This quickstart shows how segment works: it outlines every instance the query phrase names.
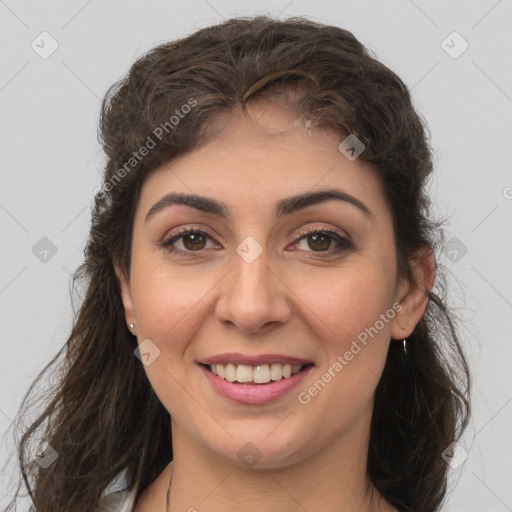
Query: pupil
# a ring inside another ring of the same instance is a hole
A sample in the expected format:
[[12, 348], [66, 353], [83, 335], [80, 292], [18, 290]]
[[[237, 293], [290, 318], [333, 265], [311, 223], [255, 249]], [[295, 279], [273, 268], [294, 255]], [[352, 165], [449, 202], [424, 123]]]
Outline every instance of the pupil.
[[[188, 248], [197, 249], [199, 240], [203, 237], [199, 234], [190, 234], [185, 237], [185, 244]], [[189, 248], [189, 244], [186, 243], [187, 240], [192, 242]]]
[[330, 241], [326, 236], [327, 235], [319, 234], [315, 234], [310, 237], [314, 239], [314, 243], [318, 241], [318, 238], [323, 238], [325, 243], [325, 241], [327, 241], [327, 245], [326, 247], [324, 243], [324, 247], [318, 247], [318, 246], [315, 248], [326, 249], [329, 247]]

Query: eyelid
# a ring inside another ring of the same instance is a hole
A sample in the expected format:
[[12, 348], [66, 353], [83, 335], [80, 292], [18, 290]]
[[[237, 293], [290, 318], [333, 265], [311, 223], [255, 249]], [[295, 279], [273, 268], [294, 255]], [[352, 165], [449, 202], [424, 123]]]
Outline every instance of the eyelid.
[[308, 225], [310, 226], [300, 228], [296, 236], [306, 236], [310, 233], [314, 233], [320, 231], [328, 232], [332, 232], [336, 234], [341, 238], [345, 239], [352, 243], [353, 243], [352, 238], [348, 232], [332, 226], [327, 226], [320, 224]]

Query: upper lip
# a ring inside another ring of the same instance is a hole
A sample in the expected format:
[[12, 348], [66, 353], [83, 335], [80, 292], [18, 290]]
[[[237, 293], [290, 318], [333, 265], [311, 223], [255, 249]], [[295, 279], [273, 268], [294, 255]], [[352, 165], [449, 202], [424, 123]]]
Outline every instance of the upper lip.
[[254, 366], [265, 364], [271, 364], [275, 363], [296, 365], [312, 363], [312, 361], [305, 359], [279, 354], [246, 355], [241, 353], [222, 353], [199, 361], [199, 363], [210, 365], [217, 364], [244, 364]]

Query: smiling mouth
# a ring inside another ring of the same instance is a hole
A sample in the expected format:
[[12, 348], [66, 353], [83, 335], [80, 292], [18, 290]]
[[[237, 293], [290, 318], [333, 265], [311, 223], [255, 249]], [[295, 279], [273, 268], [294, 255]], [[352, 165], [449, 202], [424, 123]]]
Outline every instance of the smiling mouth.
[[241, 384], [245, 384], [262, 385], [281, 380], [288, 379], [314, 366], [313, 363], [295, 365], [278, 363], [257, 365], [258, 366], [239, 364], [215, 364], [211, 365], [202, 363], [199, 364], [218, 377], [229, 382], [235, 382]]

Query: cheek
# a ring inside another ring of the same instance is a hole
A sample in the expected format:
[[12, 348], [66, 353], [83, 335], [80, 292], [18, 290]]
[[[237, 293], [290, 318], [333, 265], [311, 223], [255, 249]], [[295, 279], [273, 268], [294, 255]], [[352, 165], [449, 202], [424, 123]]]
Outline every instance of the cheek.
[[374, 394], [384, 367], [389, 341], [390, 318], [387, 322], [382, 321], [380, 316], [388, 311], [391, 288], [378, 272], [372, 274], [367, 267], [359, 270], [352, 268], [332, 279], [330, 283], [337, 283], [323, 289], [316, 287], [304, 301], [311, 309], [310, 313], [303, 312], [313, 322], [312, 329], [319, 351], [323, 351], [322, 364], [315, 377], [307, 385], [296, 390], [303, 417], [316, 429], [322, 430], [326, 437], [338, 435], [349, 427], [357, 418], [368, 417], [372, 410]]
[[343, 410], [343, 417], [350, 418], [358, 416], [364, 408], [368, 407], [383, 370], [389, 345], [391, 320], [394, 316], [394, 310], [390, 308], [389, 300], [392, 295], [393, 283], [384, 272], [379, 264], [355, 268], [346, 268], [330, 281], [330, 286], [310, 288], [310, 297], [304, 301], [312, 307], [309, 316], [315, 324], [312, 328], [320, 349], [324, 352], [322, 359], [322, 367], [312, 388], [303, 390], [305, 400], [310, 400], [317, 413], [334, 424], [338, 422], [337, 416]]
[[[300, 294], [302, 300], [310, 310], [309, 316], [317, 329], [326, 336], [325, 340], [329, 341], [329, 350], [345, 351], [352, 341], [368, 328], [375, 325], [381, 315], [390, 309], [390, 299], [392, 295], [393, 285], [391, 280], [387, 276], [392, 275], [389, 271], [385, 274], [379, 266], [358, 267], [344, 268], [326, 279], [317, 280], [303, 279]], [[379, 321], [377, 326], [379, 331], [379, 337], [386, 340], [391, 323]]]
[[179, 329], [181, 324], [185, 321], [187, 316], [193, 316], [194, 308], [200, 305], [201, 299], [206, 297], [208, 292], [214, 286], [215, 282], [211, 273], [192, 270], [192, 267], [183, 268], [171, 265], [160, 257], [142, 255], [133, 259], [132, 284], [132, 290], [136, 315], [141, 332], [146, 337], [153, 337], [157, 340], [162, 340], [166, 333], [170, 334], [172, 330]]
[[182, 383], [186, 381], [192, 364], [190, 360], [184, 365], [189, 342], [203, 323], [198, 317], [205, 314], [202, 308], [209, 288], [204, 276], [199, 276], [190, 270], [186, 272], [174, 269], [168, 263], [149, 258], [133, 257], [132, 290], [137, 321], [138, 339], [140, 343], [148, 338], [159, 349], [159, 354], [151, 364], [144, 367], [148, 379], [156, 395], [171, 415], [179, 417], [186, 411], [194, 407], [194, 401], [188, 393], [183, 393]]

